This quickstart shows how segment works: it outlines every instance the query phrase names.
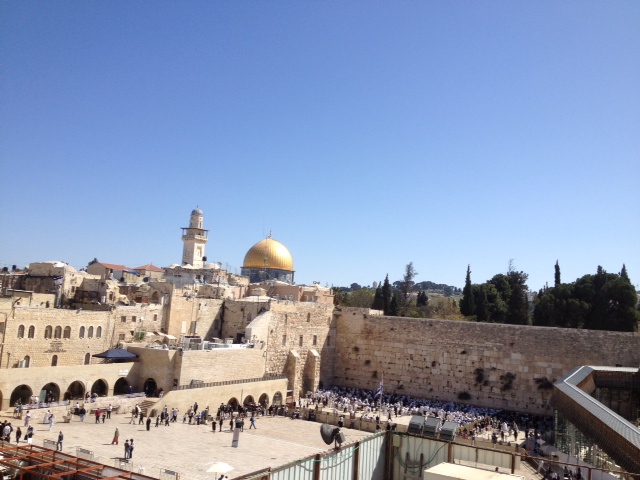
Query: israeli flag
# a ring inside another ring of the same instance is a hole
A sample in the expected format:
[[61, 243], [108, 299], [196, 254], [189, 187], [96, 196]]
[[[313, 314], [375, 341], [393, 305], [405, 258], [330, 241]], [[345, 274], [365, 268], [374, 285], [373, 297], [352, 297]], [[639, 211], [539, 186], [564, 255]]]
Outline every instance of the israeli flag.
[[383, 390], [383, 381], [381, 381], [378, 388], [377, 389], [374, 397], [377, 397], [381, 395]]

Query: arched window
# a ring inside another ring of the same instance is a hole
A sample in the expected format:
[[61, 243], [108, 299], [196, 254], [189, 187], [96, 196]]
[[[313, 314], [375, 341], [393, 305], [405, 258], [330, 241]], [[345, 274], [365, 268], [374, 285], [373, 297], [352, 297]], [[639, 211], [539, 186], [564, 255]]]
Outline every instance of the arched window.
[[29, 338], [33, 339], [35, 336], [35, 325], [34, 327], [33, 325], [29, 327], [28, 334], [28, 338]]
[[59, 339], [62, 338], [62, 327], [60, 326], [56, 326], [54, 330], [54, 337], [55, 339]]
[[28, 368], [30, 365], [30, 358], [29, 356], [25, 356], [23, 360], [24, 364], [24, 368]]
[[71, 327], [68, 326], [64, 328], [63, 338], [68, 339], [72, 338], [71, 337]]
[[85, 365], [90, 364], [90, 353], [86, 353], [84, 360], [84, 363]]
[[100, 326], [98, 326], [96, 330], [96, 338], [101, 338], [102, 334], [102, 327]]
[[45, 329], [44, 338], [47, 339], [51, 339], [52, 337], [53, 330], [52, 326], [47, 326]]
[[52, 359], [51, 366], [57, 366], [58, 361], [58, 357], [57, 355], [53, 355]]
[[18, 328], [18, 338], [24, 338], [25, 330], [25, 329], [24, 325], [20, 325]]
[[90, 326], [88, 329], [88, 338], [93, 338], [94, 329], [93, 326]]
[[85, 334], [85, 328], [86, 327], [82, 326], [80, 328], [79, 334], [79, 338], [84, 338]]

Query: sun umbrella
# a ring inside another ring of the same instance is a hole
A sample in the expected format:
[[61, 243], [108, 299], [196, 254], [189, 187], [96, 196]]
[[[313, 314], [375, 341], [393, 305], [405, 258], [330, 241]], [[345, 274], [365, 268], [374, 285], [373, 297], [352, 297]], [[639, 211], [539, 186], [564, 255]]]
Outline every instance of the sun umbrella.
[[211, 464], [211, 466], [207, 469], [207, 473], [225, 474], [232, 470], [234, 470], [234, 468], [227, 464], [222, 462], [215, 462]]

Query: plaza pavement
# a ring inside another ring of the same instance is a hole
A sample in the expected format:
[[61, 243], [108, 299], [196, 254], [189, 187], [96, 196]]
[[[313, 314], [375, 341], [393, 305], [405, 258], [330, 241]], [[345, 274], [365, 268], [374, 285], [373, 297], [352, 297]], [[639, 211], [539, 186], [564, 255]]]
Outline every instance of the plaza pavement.
[[[111, 466], [120, 466], [124, 453], [124, 443], [126, 439], [134, 439], [135, 447], [132, 460], [126, 468], [136, 472], [140, 472], [158, 479], [162, 468], [180, 473], [180, 480], [218, 480], [213, 473], [206, 473], [212, 462], [224, 462], [235, 469], [227, 473], [230, 479], [269, 467], [276, 467], [304, 457], [331, 450], [320, 438], [320, 423], [278, 417], [259, 417], [256, 421], [257, 429], [249, 429], [249, 419], [245, 419], [245, 426], [236, 449], [231, 446], [233, 436], [229, 429], [229, 419], [224, 422], [222, 432], [212, 433], [211, 424], [197, 426], [182, 422], [181, 414], [177, 423], [171, 423], [169, 427], [161, 425], [157, 428], [153, 417], [150, 431], [146, 431], [146, 425], [130, 424], [130, 414], [114, 414], [103, 423], [96, 424], [93, 416], [88, 415], [82, 423], [75, 415], [70, 423], [56, 423], [50, 433], [48, 424], [34, 423], [34, 444], [42, 446], [44, 440], [56, 441], [60, 430], [64, 433], [63, 451], [74, 456], [78, 447], [94, 452], [94, 460]], [[355, 442], [372, 434], [355, 429], [343, 428], [347, 444]], [[542, 478], [523, 463], [522, 470], [517, 472], [527, 479]], [[407, 425], [412, 416], [405, 416], [392, 419], [400, 425]], [[116, 426], [120, 431], [119, 445], [111, 445]], [[14, 427], [23, 423], [14, 419]]]

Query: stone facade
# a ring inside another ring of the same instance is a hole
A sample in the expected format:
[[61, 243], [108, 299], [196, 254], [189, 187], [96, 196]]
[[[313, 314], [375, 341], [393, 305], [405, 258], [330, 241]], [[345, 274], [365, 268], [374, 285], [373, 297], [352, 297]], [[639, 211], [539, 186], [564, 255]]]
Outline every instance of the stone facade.
[[339, 314], [336, 323], [337, 336], [336, 355], [333, 377], [325, 379], [327, 383], [374, 390], [384, 378], [384, 392], [443, 400], [458, 401], [465, 398], [473, 404], [519, 411], [549, 413], [549, 402], [552, 384], [578, 365], [603, 365], [637, 367], [640, 363], [640, 333], [629, 333], [492, 324], [460, 321], [371, 316], [347, 309]]

